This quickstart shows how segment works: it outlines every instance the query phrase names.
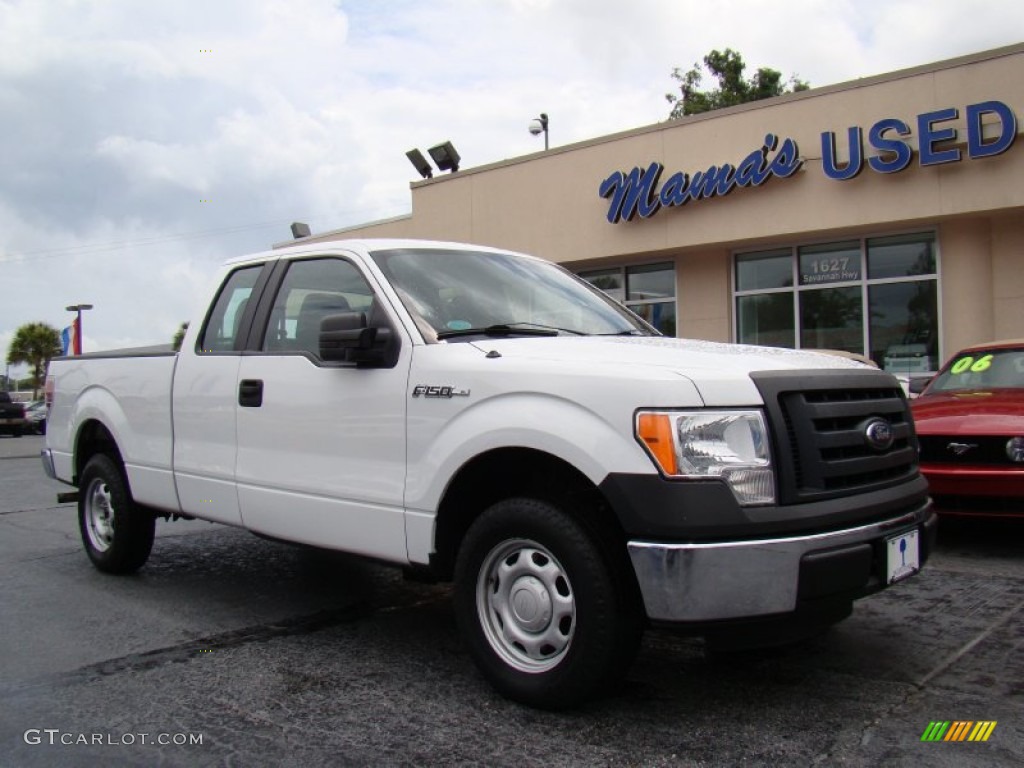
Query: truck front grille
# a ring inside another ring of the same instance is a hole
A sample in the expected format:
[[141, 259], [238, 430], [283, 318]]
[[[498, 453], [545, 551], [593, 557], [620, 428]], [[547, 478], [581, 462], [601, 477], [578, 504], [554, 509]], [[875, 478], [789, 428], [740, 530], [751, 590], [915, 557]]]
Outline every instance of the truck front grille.
[[[906, 399], [895, 378], [878, 370], [755, 372], [751, 377], [763, 396], [771, 429], [778, 472], [780, 504], [801, 503], [887, 487], [914, 477], [918, 471], [918, 447]], [[866, 435], [868, 423], [879, 418], [887, 422], [894, 437], [891, 446], [880, 449], [871, 445]]]

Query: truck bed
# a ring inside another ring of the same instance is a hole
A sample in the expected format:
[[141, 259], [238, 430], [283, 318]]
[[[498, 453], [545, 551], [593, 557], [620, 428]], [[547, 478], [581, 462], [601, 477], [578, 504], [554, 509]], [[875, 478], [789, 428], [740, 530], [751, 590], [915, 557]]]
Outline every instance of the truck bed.
[[171, 413], [171, 389], [177, 357], [173, 351], [166, 348], [143, 349], [56, 359], [51, 363], [51, 373], [60, 377], [61, 385], [55, 393], [49, 421], [48, 445], [53, 449], [54, 467], [58, 478], [75, 483], [80, 468], [74, 467], [74, 435], [93, 418], [102, 423], [120, 450], [136, 501], [170, 511], [178, 510], [178, 505], [172, 472], [173, 436]]

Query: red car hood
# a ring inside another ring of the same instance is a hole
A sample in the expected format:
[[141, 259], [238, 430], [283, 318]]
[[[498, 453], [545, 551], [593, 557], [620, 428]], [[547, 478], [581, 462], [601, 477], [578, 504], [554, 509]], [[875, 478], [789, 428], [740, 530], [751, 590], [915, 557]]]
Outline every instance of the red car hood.
[[1012, 435], [1024, 435], [1024, 389], [992, 389], [926, 394], [910, 401], [916, 430], [921, 435], [937, 434], [946, 435], [969, 434]]

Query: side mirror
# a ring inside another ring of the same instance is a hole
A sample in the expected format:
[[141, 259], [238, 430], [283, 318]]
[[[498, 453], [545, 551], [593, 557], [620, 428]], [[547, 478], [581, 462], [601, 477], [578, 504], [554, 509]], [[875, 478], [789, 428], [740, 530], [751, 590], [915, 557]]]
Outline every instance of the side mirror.
[[360, 367], [387, 368], [393, 367], [398, 361], [398, 346], [397, 339], [388, 326], [369, 325], [365, 312], [348, 311], [328, 316], [322, 319], [320, 326], [319, 341], [320, 356], [324, 361], [356, 363]]

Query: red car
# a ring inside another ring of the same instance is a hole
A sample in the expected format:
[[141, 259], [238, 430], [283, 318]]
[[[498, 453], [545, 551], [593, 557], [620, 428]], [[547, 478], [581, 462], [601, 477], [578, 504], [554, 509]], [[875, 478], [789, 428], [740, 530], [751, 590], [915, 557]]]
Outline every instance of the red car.
[[959, 351], [928, 384], [919, 397], [910, 402], [919, 440], [921, 469], [928, 482], [937, 511], [946, 514], [1024, 517], [1024, 339], [976, 345]]

